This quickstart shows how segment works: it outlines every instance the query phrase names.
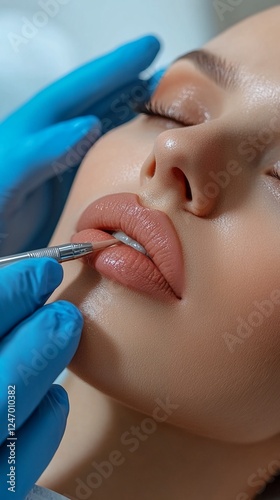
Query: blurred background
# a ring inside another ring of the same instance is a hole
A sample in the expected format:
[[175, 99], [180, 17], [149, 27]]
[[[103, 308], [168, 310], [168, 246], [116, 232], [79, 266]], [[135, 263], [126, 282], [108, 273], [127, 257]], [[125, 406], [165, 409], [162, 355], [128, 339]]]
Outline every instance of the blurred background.
[[147, 33], [158, 34], [163, 44], [162, 50], [152, 69], [160, 68], [182, 53], [198, 47], [217, 34], [246, 16], [274, 5], [280, 4], [280, 0], [140, 0], [105, 0], [98, 2], [91, 0], [0, 0], [0, 61], [1, 65], [0, 80], [0, 120], [44, 86], [78, 66], [97, 56], [102, 54], [127, 41]]

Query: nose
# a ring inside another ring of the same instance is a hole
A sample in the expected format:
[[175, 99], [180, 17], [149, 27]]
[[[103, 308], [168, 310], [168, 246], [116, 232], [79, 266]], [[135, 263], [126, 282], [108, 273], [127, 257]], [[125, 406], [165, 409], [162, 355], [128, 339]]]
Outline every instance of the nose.
[[167, 130], [159, 134], [155, 140], [153, 150], [143, 163], [140, 174], [140, 181], [143, 191], [141, 198], [151, 198], [155, 204], [158, 200], [159, 205], [165, 202], [177, 206], [179, 202], [184, 209], [198, 216], [210, 216], [225, 197], [227, 189], [232, 188], [234, 179], [242, 170], [236, 158], [237, 148], [230, 132], [226, 125], [222, 127], [213, 121], [192, 127]]

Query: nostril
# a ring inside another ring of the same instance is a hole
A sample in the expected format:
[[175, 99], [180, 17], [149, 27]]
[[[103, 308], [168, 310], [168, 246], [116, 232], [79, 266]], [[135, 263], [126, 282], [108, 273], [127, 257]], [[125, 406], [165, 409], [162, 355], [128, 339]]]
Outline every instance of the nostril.
[[176, 177], [184, 184], [185, 190], [185, 195], [187, 199], [191, 201], [192, 199], [192, 195], [191, 188], [186, 176], [185, 175], [179, 168], [174, 168], [173, 170]]
[[185, 176], [185, 180], [186, 194], [186, 198], [191, 201], [192, 199], [192, 194], [191, 190], [190, 185], [186, 177]]

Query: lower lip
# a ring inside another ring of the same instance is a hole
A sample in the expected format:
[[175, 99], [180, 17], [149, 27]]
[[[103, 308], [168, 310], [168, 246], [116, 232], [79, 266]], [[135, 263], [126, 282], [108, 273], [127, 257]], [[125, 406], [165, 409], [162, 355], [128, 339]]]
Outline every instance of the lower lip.
[[[83, 262], [87, 264], [105, 277], [117, 282], [130, 289], [147, 294], [155, 298], [169, 300], [176, 299], [176, 296], [164, 277], [155, 265], [151, 259], [131, 247], [121, 243], [93, 253], [83, 258]], [[108, 233], [95, 229], [88, 229], [75, 234], [71, 237], [71, 242], [76, 243], [90, 242], [92, 243], [108, 239]]]

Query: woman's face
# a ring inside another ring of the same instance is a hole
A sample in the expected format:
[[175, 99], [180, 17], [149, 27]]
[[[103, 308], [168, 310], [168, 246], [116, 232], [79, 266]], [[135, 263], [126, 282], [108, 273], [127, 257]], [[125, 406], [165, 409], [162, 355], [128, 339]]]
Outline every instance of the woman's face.
[[[280, 170], [280, 61], [279, 34], [280, 8], [275, 8], [245, 21], [211, 41], [203, 48], [219, 57], [195, 54], [177, 61], [170, 67], [152, 98], [152, 106], [170, 118], [143, 115], [105, 135], [90, 151], [81, 167], [52, 243], [65, 243], [76, 232], [79, 218], [88, 205], [101, 197], [121, 193], [133, 193], [141, 206], [165, 213], [178, 238], [181, 251], [179, 292], [175, 296], [163, 279], [163, 291], [154, 294], [128, 286], [80, 262], [65, 264], [65, 280], [59, 290], [59, 297], [70, 300], [79, 307], [85, 317], [85, 327], [78, 350], [70, 365], [71, 369], [90, 384], [124, 404], [151, 415], [159, 399], [175, 404], [167, 421], [197, 434], [235, 442], [251, 442], [271, 437], [280, 430], [280, 182], [273, 174], [274, 168]], [[117, 246], [104, 251], [110, 266], [123, 266], [121, 260], [114, 258]], [[140, 253], [134, 249], [136, 263]]]

